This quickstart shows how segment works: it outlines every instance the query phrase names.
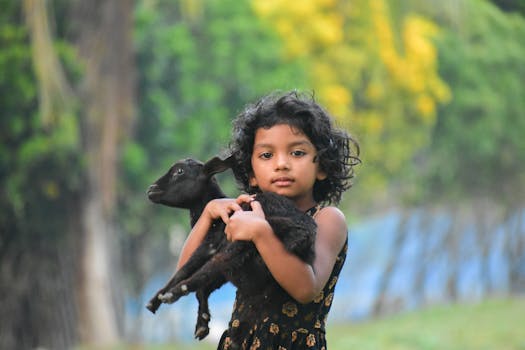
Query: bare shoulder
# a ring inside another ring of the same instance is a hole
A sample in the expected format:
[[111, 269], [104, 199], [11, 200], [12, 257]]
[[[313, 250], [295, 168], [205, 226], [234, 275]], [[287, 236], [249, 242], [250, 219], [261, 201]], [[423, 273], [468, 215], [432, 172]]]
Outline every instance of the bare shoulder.
[[318, 226], [318, 237], [326, 241], [335, 249], [341, 249], [347, 239], [347, 225], [345, 216], [341, 210], [335, 207], [325, 207], [319, 211], [315, 217], [315, 220]]

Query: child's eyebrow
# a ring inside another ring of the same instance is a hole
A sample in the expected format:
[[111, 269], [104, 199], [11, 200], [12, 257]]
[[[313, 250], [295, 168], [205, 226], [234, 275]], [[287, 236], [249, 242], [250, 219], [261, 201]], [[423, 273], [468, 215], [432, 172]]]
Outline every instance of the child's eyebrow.
[[[307, 146], [312, 146], [313, 148], [313, 144], [310, 141], [306, 140], [298, 140], [300, 141], [295, 141], [288, 144], [288, 147]], [[274, 147], [274, 144], [268, 143], [258, 143], [254, 145], [254, 149], [257, 148], [269, 148]]]
[[306, 140], [300, 140], [302, 141], [298, 141], [290, 143], [289, 147], [302, 146], [313, 146], [313, 145], [310, 141]]

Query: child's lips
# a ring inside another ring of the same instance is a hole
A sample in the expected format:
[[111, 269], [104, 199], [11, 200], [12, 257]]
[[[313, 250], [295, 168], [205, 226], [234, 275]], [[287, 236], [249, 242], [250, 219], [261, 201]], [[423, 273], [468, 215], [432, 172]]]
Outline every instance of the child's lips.
[[292, 178], [286, 177], [280, 177], [272, 180], [272, 183], [277, 186], [282, 187], [290, 186], [293, 182], [294, 181]]

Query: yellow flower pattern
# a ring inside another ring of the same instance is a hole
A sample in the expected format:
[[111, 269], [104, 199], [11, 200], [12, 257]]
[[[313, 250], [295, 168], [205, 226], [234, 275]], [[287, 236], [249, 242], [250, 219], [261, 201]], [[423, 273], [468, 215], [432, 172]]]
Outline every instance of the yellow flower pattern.
[[295, 342], [297, 339], [297, 332], [295, 331], [293, 331], [291, 336], [292, 342]]
[[261, 342], [260, 341], [256, 336], [253, 342], [250, 347], [250, 350], [255, 350], [259, 349], [259, 347], [261, 346]]
[[298, 310], [297, 306], [295, 303], [291, 302], [288, 302], [284, 304], [282, 308], [282, 313], [288, 316], [289, 317], [293, 317], [297, 314]]
[[223, 348], [224, 350], [228, 350], [230, 347], [232, 343], [231, 339], [230, 337], [226, 337], [223, 344]]
[[300, 304], [287, 295], [281, 297], [281, 302], [273, 304], [269, 301], [263, 304], [251, 304], [247, 301], [253, 295], [243, 294], [238, 291], [235, 305], [229, 327], [224, 333], [218, 346], [218, 350], [230, 350], [234, 349], [249, 350], [264, 350], [268, 349], [283, 350], [326, 350], [325, 326], [328, 313], [332, 305], [336, 285], [338, 281], [338, 277], [345, 261], [347, 245], [345, 244], [338, 257], [329, 279], [322, 291], [316, 296], [312, 302], [305, 304]]
[[314, 334], [309, 334], [307, 337], [306, 341], [306, 345], [309, 347], [311, 347], [315, 346], [316, 342], [316, 340]]
[[338, 276], [334, 276], [330, 282], [328, 287], [330, 288], [328, 289], [332, 289], [334, 287], [338, 280]]
[[333, 299], [334, 295], [335, 294], [331, 293], [326, 297], [324, 304], [328, 307], [331, 306]]
[[315, 303], [320, 303], [324, 298], [324, 291], [321, 291], [319, 294], [314, 300]]

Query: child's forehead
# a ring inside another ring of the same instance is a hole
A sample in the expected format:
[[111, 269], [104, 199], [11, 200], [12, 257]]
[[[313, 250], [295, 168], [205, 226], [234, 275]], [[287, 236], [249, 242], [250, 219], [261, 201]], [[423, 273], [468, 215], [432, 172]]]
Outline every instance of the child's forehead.
[[279, 123], [267, 126], [262, 126], [256, 129], [255, 132], [255, 136], [260, 131], [270, 131], [274, 130], [275, 131], [288, 132], [291, 134], [295, 135], [308, 137], [302, 128], [296, 125], [290, 123], [286, 123], [282, 122], [284, 123]]
[[297, 144], [301, 143], [313, 145], [313, 144], [309, 137], [305, 134], [303, 130], [293, 125], [292, 124], [278, 124], [271, 126], [258, 128], [256, 131], [254, 141], [254, 146], [263, 146], [281, 144]]

